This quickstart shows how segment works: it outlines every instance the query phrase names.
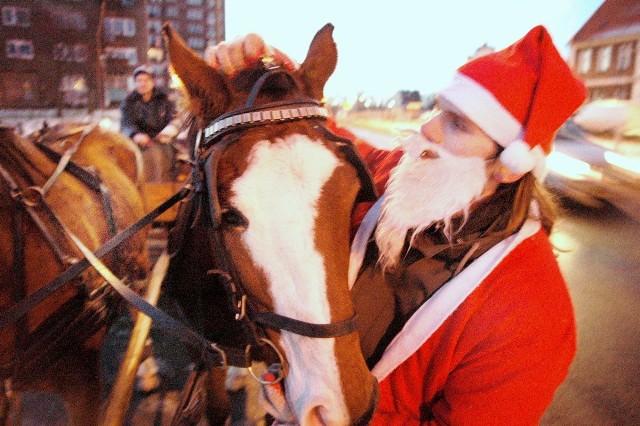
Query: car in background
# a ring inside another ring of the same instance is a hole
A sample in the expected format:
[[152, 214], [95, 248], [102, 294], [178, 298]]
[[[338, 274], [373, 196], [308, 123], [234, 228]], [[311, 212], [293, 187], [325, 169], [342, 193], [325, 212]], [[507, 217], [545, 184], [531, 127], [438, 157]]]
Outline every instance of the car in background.
[[640, 137], [640, 107], [632, 106], [621, 107], [621, 103], [617, 102], [606, 103], [599, 101], [585, 106], [561, 128], [556, 137], [554, 148], [547, 161], [548, 171], [546, 183], [556, 193], [588, 207], [599, 208], [611, 204], [640, 221]]

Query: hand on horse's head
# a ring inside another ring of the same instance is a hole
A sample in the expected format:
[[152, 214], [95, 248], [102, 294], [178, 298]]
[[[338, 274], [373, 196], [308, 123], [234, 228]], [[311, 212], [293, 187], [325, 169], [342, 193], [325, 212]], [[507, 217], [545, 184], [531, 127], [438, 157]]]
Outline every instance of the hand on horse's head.
[[257, 65], [259, 61], [264, 58], [269, 58], [290, 71], [296, 70], [300, 65], [278, 49], [266, 43], [260, 35], [254, 33], [250, 33], [245, 36], [237, 39], [231, 42], [221, 42], [214, 46], [208, 46], [205, 51], [204, 58], [214, 69], [220, 70], [227, 75], [232, 76], [243, 70]]

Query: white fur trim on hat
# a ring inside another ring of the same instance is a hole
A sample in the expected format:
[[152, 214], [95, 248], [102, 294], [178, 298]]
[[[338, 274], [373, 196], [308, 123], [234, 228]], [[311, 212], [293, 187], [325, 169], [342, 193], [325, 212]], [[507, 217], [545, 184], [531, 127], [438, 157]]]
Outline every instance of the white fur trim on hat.
[[450, 102], [501, 146], [506, 147], [513, 141], [522, 136], [522, 125], [495, 97], [491, 92], [474, 80], [459, 72], [454, 75], [453, 82], [439, 93], [439, 96]]
[[517, 139], [510, 143], [503, 151], [500, 155], [500, 159], [503, 165], [505, 166], [513, 173], [519, 174], [528, 172], [534, 169], [536, 165], [536, 159], [534, 155], [531, 151], [531, 146], [521, 139]]

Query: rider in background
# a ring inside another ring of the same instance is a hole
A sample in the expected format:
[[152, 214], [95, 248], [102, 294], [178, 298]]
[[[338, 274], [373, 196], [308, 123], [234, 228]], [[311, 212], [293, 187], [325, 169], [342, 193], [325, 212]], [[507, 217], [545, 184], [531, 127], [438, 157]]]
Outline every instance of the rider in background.
[[150, 69], [142, 65], [134, 69], [133, 76], [135, 83], [135, 90], [129, 93], [121, 105], [121, 133], [130, 138], [140, 147], [144, 159], [145, 181], [150, 182], [168, 182], [174, 180], [174, 173], [175, 153], [172, 142], [178, 133], [178, 126], [173, 122], [176, 115], [175, 106], [165, 91], [155, 85], [154, 77]]

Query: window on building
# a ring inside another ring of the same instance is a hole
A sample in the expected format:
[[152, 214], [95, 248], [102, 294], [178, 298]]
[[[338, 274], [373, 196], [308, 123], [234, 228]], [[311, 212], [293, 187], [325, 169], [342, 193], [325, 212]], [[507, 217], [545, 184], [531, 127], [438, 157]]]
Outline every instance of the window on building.
[[63, 29], [74, 30], [79, 31], [83, 31], [87, 29], [88, 25], [86, 16], [80, 12], [74, 12], [67, 10], [55, 10], [51, 12], [51, 17], [52, 21], [56, 27]]
[[631, 67], [633, 51], [633, 42], [628, 42], [622, 44], [618, 46], [617, 54], [617, 58], [616, 69], [622, 71], [629, 69]]
[[108, 59], [122, 59], [127, 61], [128, 65], [133, 66], [138, 65], [138, 60], [137, 49], [134, 47], [106, 47], [104, 51], [105, 54]]
[[7, 58], [30, 60], [34, 59], [34, 49], [32, 40], [14, 39], [10, 39], [5, 42], [5, 53]]
[[59, 90], [62, 92], [63, 104], [70, 107], [83, 107], [87, 105], [88, 99], [88, 89], [84, 75], [64, 75], [61, 80]]
[[22, 28], [30, 27], [30, 9], [22, 7], [12, 6], [3, 6], [1, 10], [2, 20], [2, 25], [10, 27], [24, 27]]
[[161, 33], [162, 29], [162, 21], [159, 19], [149, 19], [147, 22], [148, 28], [150, 33], [154, 34], [158, 34]]
[[206, 21], [208, 25], [215, 25], [216, 23], [216, 14], [214, 13], [210, 13], [207, 15], [207, 19]]
[[597, 53], [596, 66], [596, 70], [599, 72], [605, 72], [609, 70], [611, 65], [611, 60], [612, 46], [603, 46], [598, 49]]
[[165, 17], [170, 18], [177, 18], [179, 15], [179, 8], [176, 6], [170, 6], [165, 8]]
[[204, 27], [202, 24], [194, 23], [188, 23], [187, 26], [187, 32], [191, 34], [203, 34], [204, 32]]
[[200, 20], [204, 19], [204, 13], [203, 9], [197, 8], [191, 8], [187, 10], [187, 19], [194, 20]]
[[136, 3], [136, 0], [121, 0], [121, 5], [125, 7], [134, 7]]
[[150, 34], [148, 39], [148, 43], [150, 47], [159, 48], [163, 47], [162, 46], [162, 37], [158, 34]]
[[147, 13], [150, 18], [161, 18], [162, 12], [161, 6], [158, 4], [148, 4], [147, 7]]
[[174, 20], [170, 20], [168, 21], [171, 26], [175, 31], [180, 32], [181, 30], [181, 26], [180, 22]]
[[60, 42], [54, 45], [53, 52], [53, 58], [55, 61], [66, 62], [72, 62], [83, 63], [87, 61], [88, 57], [88, 50], [87, 45], [82, 43], [78, 44], [70, 45], [66, 43]]
[[592, 55], [592, 50], [593, 49], [590, 48], [579, 51], [578, 56], [578, 72], [583, 75], [588, 73], [591, 69]]
[[200, 6], [203, 4], [203, 0], [186, 0], [185, 4], [195, 6]]
[[205, 46], [205, 41], [203, 38], [199, 37], [189, 37], [187, 40], [187, 44], [193, 49], [203, 49]]
[[114, 41], [118, 36], [127, 37], [134, 37], [136, 34], [136, 30], [135, 23], [134, 19], [130, 18], [113, 17], [105, 18], [104, 27], [104, 32], [105, 38], [109, 41]]

